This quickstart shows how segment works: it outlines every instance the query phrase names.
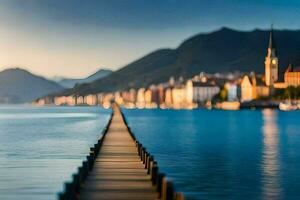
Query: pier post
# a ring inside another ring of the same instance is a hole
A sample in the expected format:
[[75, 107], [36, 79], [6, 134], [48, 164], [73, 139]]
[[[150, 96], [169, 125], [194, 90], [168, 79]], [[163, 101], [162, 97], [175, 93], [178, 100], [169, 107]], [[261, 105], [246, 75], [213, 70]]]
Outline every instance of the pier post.
[[98, 155], [100, 147], [98, 143], [94, 144], [94, 149], [95, 151], [94, 150], [95, 156], [96, 157]]
[[82, 174], [84, 174], [83, 170], [83, 166], [79, 166], [81, 167], [78, 167], [78, 171], [79, 179], [80, 184], [83, 183], [84, 179], [84, 175]]
[[168, 181], [166, 177], [164, 177], [162, 181], [161, 192], [161, 200], [173, 200], [174, 198], [174, 187], [172, 182]]
[[80, 179], [78, 174], [73, 174], [73, 178], [74, 190], [76, 194], [79, 193], [80, 189]]
[[143, 161], [144, 154], [145, 148], [143, 146], [141, 149], [141, 154], [140, 158], [141, 156], [141, 161]]
[[65, 195], [66, 199], [71, 200], [75, 200], [76, 198], [74, 186], [75, 185], [71, 182], [67, 183], [65, 185], [65, 193], [66, 193]]
[[88, 165], [88, 170], [91, 171], [93, 166], [93, 159], [91, 155], [89, 155], [88, 157], [87, 155]]
[[158, 173], [157, 178], [157, 187], [156, 187], [158, 194], [159, 192], [160, 197], [162, 197], [162, 193], [163, 179], [165, 176], [165, 174], [163, 173]]
[[83, 161], [82, 165], [83, 171], [83, 179], [85, 180], [87, 177], [89, 170], [89, 168], [88, 161]]
[[141, 144], [139, 142], [138, 144], [138, 154], [141, 158], [142, 151], [142, 147], [143, 148]]
[[152, 185], [156, 185], [157, 183], [158, 168], [158, 167], [155, 163], [152, 167], [151, 173], [151, 177]]
[[148, 168], [147, 173], [147, 174], [151, 174], [152, 167], [154, 162], [154, 157], [153, 156], [149, 156], [149, 160], [147, 170]]
[[143, 164], [145, 164], [145, 158], [147, 153], [146, 148], [143, 148], [143, 152], [142, 157]]
[[145, 166], [145, 169], [148, 169], [148, 166], [150, 154], [147, 152], [145, 158], [145, 164], [144, 162]]

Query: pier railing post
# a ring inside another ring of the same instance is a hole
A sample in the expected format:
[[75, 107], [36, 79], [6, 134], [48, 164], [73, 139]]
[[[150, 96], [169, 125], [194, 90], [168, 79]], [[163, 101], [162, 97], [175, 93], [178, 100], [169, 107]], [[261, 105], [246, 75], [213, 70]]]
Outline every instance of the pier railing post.
[[100, 147], [98, 143], [97, 143], [95, 144], [94, 145], [94, 150], [95, 148], [94, 154], [95, 152], [95, 157], [97, 157], [100, 149]]
[[158, 173], [157, 178], [157, 187], [156, 187], [158, 194], [159, 192], [159, 197], [161, 198], [162, 197], [162, 193], [163, 179], [165, 176], [166, 175], [162, 173]]
[[89, 155], [88, 157], [87, 155], [88, 166], [88, 170], [91, 171], [93, 166], [93, 159], [91, 155]]
[[147, 174], [151, 174], [151, 171], [153, 164], [154, 157], [153, 156], [149, 156], [148, 159], [147, 166], [148, 164], [147, 169]]
[[78, 194], [80, 190], [80, 179], [78, 174], [74, 174], [73, 177], [74, 190], [75, 194]]
[[145, 148], [143, 146], [141, 149], [141, 161], [143, 161], [145, 150]]
[[146, 148], [143, 148], [143, 152], [142, 157], [143, 164], [145, 164], [145, 160], [146, 156], [147, 153]]
[[149, 163], [150, 154], [148, 152], [146, 153], [145, 162], [145, 169], [148, 169]]
[[173, 183], [169, 181], [165, 178], [163, 179], [165, 179], [163, 185], [164, 185], [163, 189], [164, 187], [164, 192], [163, 190], [164, 196], [164, 200], [173, 200], [174, 198], [174, 188]]
[[83, 171], [83, 179], [85, 180], [87, 177], [89, 170], [89, 168], [88, 161], [83, 161], [82, 165]]
[[152, 185], [156, 185], [157, 183], [158, 168], [157, 164], [155, 163], [154, 163], [151, 170], [151, 177]]
[[82, 182], [83, 184], [84, 178], [83, 166], [79, 166], [81, 167], [78, 167], [78, 171], [79, 181], [80, 185]]
[[139, 142], [138, 144], [138, 154], [141, 158], [142, 150], [142, 146]]
[[75, 200], [76, 198], [74, 186], [75, 185], [71, 182], [67, 183], [65, 185], [65, 190], [66, 196], [65, 194], [66, 199], [71, 200]]

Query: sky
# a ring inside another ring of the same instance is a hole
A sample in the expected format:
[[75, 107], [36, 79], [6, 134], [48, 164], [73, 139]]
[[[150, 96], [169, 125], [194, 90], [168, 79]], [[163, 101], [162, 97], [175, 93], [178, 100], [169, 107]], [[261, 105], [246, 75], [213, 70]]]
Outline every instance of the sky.
[[0, 0], [0, 70], [12, 67], [19, 67], [27, 69], [34, 73], [45, 76], [49, 78], [59, 76], [79, 78], [87, 76], [101, 68], [108, 68], [116, 70], [158, 48], [175, 48], [183, 41], [189, 37], [199, 33], [214, 31], [224, 26], [240, 30], [268, 29], [273, 22], [275, 29], [300, 29], [300, 0], [213, 0], [85, 0]]

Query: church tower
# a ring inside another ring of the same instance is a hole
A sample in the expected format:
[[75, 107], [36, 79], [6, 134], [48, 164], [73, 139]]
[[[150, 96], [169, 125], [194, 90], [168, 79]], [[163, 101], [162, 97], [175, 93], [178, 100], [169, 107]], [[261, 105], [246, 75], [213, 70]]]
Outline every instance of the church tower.
[[265, 82], [267, 86], [273, 86], [276, 81], [277, 83], [278, 77], [278, 58], [276, 54], [275, 43], [274, 44], [273, 33], [273, 27], [271, 27], [271, 29], [269, 39], [269, 44], [267, 52], [267, 55], [265, 59]]

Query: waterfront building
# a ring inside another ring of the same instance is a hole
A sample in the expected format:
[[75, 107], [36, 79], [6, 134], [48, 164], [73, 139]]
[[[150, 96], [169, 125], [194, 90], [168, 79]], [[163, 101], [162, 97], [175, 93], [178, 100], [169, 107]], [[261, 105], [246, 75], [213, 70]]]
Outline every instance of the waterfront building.
[[65, 105], [66, 105], [66, 97], [64, 96], [58, 96], [54, 98], [54, 103], [56, 106]]
[[71, 106], [75, 106], [76, 104], [76, 96], [75, 98], [72, 94], [71, 96], [66, 96], [65, 99], [65, 104]]
[[287, 69], [284, 74], [284, 81], [287, 87], [288, 86], [292, 86], [296, 87], [300, 86], [300, 67], [296, 67], [296, 68], [291, 65], [293, 64], [289, 64], [289, 67], [288, 65]]
[[149, 88], [149, 89], [151, 92], [151, 102], [157, 104], [155, 105], [159, 105], [159, 100], [158, 87], [155, 85], [151, 85]]
[[147, 108], [151, 108], [152, 98], [152, 91], [149, 89], [147, 89], [144, 94], [145, 102], [145, 107]]
[[119, 95], [118, 100], [119, 98], [118, 103], [116, 100], [116, 92], [115, 95], [115, 102], [117, 102], [120, 106], [125, 106], [126, 108], [128, 102], [129, 103], [130, 101], [130, 92], [128, 91], [122, 91], [117, 95]]
[[157, 87], [157, 96], [158, 100], [157, 105], [161, 107], [164, 107], [165, 105], [166, 92], [166, 88], [163, 84], [159, 84]]
[[123, 98], [120, 92], [115, 92], [114, 95], [114, 100], [118, 105], [122, 106], [124, 102], [123, 103]]
[[183, 107], [186, 102], [186, 87], [182, 86], [178, 86], [172, 89], [172, 98], [173, 108], [179, 109]]
[[238, 84], [232, 81], [229, 81], [225, 83], [224, 88], [226, 89], [227, 93], [227, 101], [237, 101], [238, 99]]
[[242, 103], [244, 101], [249, 101], [253, 100], [254, 97], [253, 92], [253, 86], [248, 75], [245, 75], [242, 80], [241, 83], [241, 99]]
[[33, 103], [38, 106], [42, 106], [46, 105], [46, 99], [45, 98], [41, 98], [39, 99], [38, 99], [34, 102]]
[[165, 94], [165, 100], [164, 105], [169, 108], [172, 107], [173, 102], [172, 97], [172, 89], [171, 88], [167, 88]]
[[188, 104], [192, 104], [193, 102], [193, 81], [190, 79], [189, 79], [186, 84], [186, 100]]
[[261, 79], [257, 79], [255, 73], [252, 72], [249, 76], [247, 75], [244, 76], [241, 82], [241, 101], [249, 101], [254, 100], [258, 98], [264, 97], [268, 97], [270, 93], [270, 88], [267, 86], [265, 84]]
[[76, 101], [77, 105], [83, 105], [84, 103], [84, 96], [77, 96]]
[[84, 97], [84, 104], [92, 106], [97, 105], [97, 95], [93, 95], [91, 94]]
[[132, 103], [136, 102], [136, 90], [134, 89], [130, 89], [129, 92], [129, 101]]
[[137, 100], [136, 104], [137, 108], [145, 108], [145, 88], [140, 88], [137, 93]]
[[49, 97], [47, 96], [45, 97], [37, 99], [35, 102], [33, 102], [35, 105], [42, 106], [54, 104], [54, 101], [55, 97]]
[[137, 100], [137, 94], [135, 89], [130, 89], [128, 92], [122, 93], [122, 95], [124, 102], [124, 106], [127, 108], [131, 109], [136, 107], [135, 104]]
[[102, 105], [104, 96], [104, 93], [98, 93], [97, 96], [97, 103], [98, 105]]
[[[62, 96], [54, 97], [54, 105], [59, 106], [65, 105], [74, 106], [76, 105], [76, 99], [75, 97], [71, 95], [72, 96]], [[49, 104], [48, 102], [47, 104]], [[45, 102], [46, 104], [46, 101]]]
[[[220, 91], [220, 87], [213, 82], [208, 81], [204, 82], [199, 81], [201, 82], [192, 81], [192, 82], [187, 83], [187, 91], [189, 92], [188, 97], [189, 98], [190, 98], [191, 94], [190, 94], [192, 91], [192, 96], [193, 102], [198, 103], [204, 102], [205, 101], [212, 100], [214, 96], [216, 96]], [[189, 100], [190, 102], [190, 99], [188, 99]]]
[[276, 50], [274, 41], [273, 36], [273, 30], [271, 27], [271, 30], [269, 38], [269, 43], [267, 51], [267, 55], [265, 58], [265, 83], [268, 87], [269, 86], [273, 87], [274, 85], [278, 80], [278, 58], [276, 54]]
[[102, 106], [105, 108], [110, 108], [111, 106], [112, 101], [113, 103], [114, 98], [114, 94], [112, 93], [106, 93], [103, 95], [103, 99]]

